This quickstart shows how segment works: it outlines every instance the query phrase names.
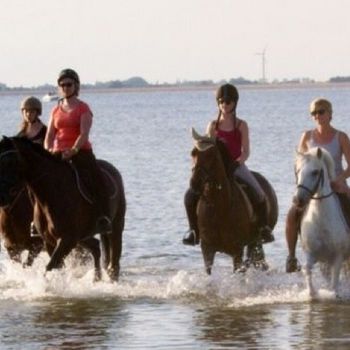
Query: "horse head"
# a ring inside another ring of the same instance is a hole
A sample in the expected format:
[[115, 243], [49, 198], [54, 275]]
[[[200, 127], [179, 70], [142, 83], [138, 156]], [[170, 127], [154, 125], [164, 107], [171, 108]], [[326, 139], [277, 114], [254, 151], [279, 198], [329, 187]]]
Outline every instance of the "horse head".
[[5, 207], [11, 204], [21, 190], [23, 186], [23, 180], [21, 172], [19, 159], [18, 152], [13, 143], [11, 138], [3, 136], [2, 140], [0, 142], [0, 206]]
[[217, 190], [221, 190], [222, 186], [222, 173], [225, 173], [225, 169], [217, 142], [216, 138], [199, 135], [192, 127], [192, 136], [194, 143], [194, 147], [191, 153], [194, 165], [192, 170], [192, 174], [190, 182], [190, 185], [193, 190], [202, 194], [205, 188], [214, 188]]
[[330, 186], [330, 180], [335, 177], [334, 164], [332, 157], [326, 149], [315, 147], [304, 153], [298, 152], [296, 159], [295, 166], [296, 184], [297, 186], [293, 201], [296, 206], [303, 208], [309, 203], [310, 199], [321, 199], [329, 196], [332, 192]]

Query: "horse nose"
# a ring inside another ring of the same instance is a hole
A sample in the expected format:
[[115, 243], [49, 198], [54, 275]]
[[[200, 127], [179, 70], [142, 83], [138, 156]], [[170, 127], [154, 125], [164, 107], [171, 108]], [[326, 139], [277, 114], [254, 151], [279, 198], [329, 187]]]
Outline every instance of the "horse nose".
[[301, 207], [300, 208], [304, 206], [305, 205], [305, 201], [301, 198], [298, 196], [294, 196], [292, 200], [293, 204], [297, 207]]

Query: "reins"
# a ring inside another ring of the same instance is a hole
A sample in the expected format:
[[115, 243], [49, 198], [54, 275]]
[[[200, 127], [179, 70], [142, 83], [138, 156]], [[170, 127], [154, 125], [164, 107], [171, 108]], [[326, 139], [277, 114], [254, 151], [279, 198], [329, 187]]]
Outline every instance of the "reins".
[[317, 197], [314, 196], [317, 190], [320, 186], [320, 185], [323, 186], [324, 182], [324, 170], [322, 169], [317, 180], [313, 189], [310, 189], [306, 186], [302, 184], [298, 184], [297, 187], [303, 189], [311, 195], [310, 199], [315, 200], [321, 200], [329, 197], [333, 195], [335, 193], [332, 191], [326, 195], [322, 195]]

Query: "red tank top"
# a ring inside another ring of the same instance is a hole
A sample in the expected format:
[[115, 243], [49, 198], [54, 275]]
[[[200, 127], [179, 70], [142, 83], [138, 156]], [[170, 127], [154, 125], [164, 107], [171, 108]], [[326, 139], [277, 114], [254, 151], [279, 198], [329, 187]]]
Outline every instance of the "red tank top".
[[[56, 130], [54, 142], [54, 151], [63, 151], [72, 148], [76, 140], [80, 134], [80, 129], [81, 119], [84, 113], [88, 112], [92, 113], [89, 107], [85, 102], [80, 101], [80, 103], [72, 111], [68, 112], [64, 111], [59, 105], [54, 108], [52, 112], [53, 120], [53, 124]], [[91, 144], [88, 140], [81, 148], [86, 150], [92, 148]]]
[[225, 131], [218, 128], [216, 131], [216, 135], [221, 141], [225, 143], [233, 160], [235, 160], [241, 155], [242, 149], [242, 140], [241, 133], [238, 127], [236, 127], [236, 128], [230, 131]]

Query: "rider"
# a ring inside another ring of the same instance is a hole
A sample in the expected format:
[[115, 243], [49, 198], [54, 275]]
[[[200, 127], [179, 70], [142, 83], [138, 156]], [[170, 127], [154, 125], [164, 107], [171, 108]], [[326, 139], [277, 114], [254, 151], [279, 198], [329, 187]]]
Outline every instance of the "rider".
[[[266, 198], [265, 193], [258, 182], [245, 164], [250, 152], [249, 137], [249, 132], [247, 122], [237, 117], [236, 112], [237, 105], [239, 98], [239, 93], [235, 86], [228, 84], [224, 84], [217, 89], [216, 98], [219, 110], [217, 119], [210, 122], [207, 127], [207, 134], [212, 137], [215, 136], [225, 143], [233, 161], [240, 163], [233, 174], [241, 179], [251, 187], [254, 191], [255, 197], [254, 204], [257, 214], [259, 231], [263, 242], [266, 243], [274, 241], [274, 237], [271, 229], [268, 225], [268, 218]], [[188, 236], [183, 239], [183, 244], [188, 245], [194, 245], [199, 243], [199, 235], [197, 223], [196, 207], [200, 196], [190, 188], [185, 195], [185, 206], [190, 228]]]
[[68, 68], [60, 71], [57, 81], [62, 98], [59, 100], [58, 105], [53, 108], [48, 125], [48, 130], [44, 145], [46, 149], [51, 152], [61, 154], [63, 160], [72, 161], [78, 170], [86, 170], [90, 175], [90, 179], [89, 183], [93, 194], [97, 215], [96, 232], [111, 232], [111, 221], [109, 217], [108, 198], [102, 175], [93, 153], [92, 146], [89, 140], [89, 135], [92, 124], [93, 115], [88, 105], [78, 98], [80, 87], [80, 80], [78, 74], [73, 70]]
[[[332, 115], [332, 103], [323, 98], [317, 98], [310, 103], [310, 113], [316, 125], [315, 129], [304, 132], [301, 137], [298, 148], [298, 152], [305, 152], [314, 147], [321, 147], [327, 150], [331, 155], [334, 161], [336, 177], [331, 184], [334, 191], [341, 194], [341, 197], [346, 197], [345, 193], [349, 194], [349, 190], [346, 184], [346, 180], [350, 175], [350, 142], [347, 134], [342, 131], [336, 129], [331, 125]], [[295, 255], [296, 246], [299, 228], [304, 208], [297, 207], [293, 203], [288, 212], [286, 220], [286, 227], [285, 232], [289, 254], [286, 263], [286, 272], [290, 272], [300, 271], [300, 265]], [[345, 171], [341, 162], [344, 155], [347, 166]], [[348, 200], [342, 199], [342, 205], [348, 205]]]
[[43, 124], [39, 117], [42, 113], [42, 105], [40, 100], [35, 97], [31, 96], [22, 100], [20, 107], [22, 115], [22, 122], [17, 136], [25, 137], [32, 141], [43, 145], [47, 129], [46, 125]]

